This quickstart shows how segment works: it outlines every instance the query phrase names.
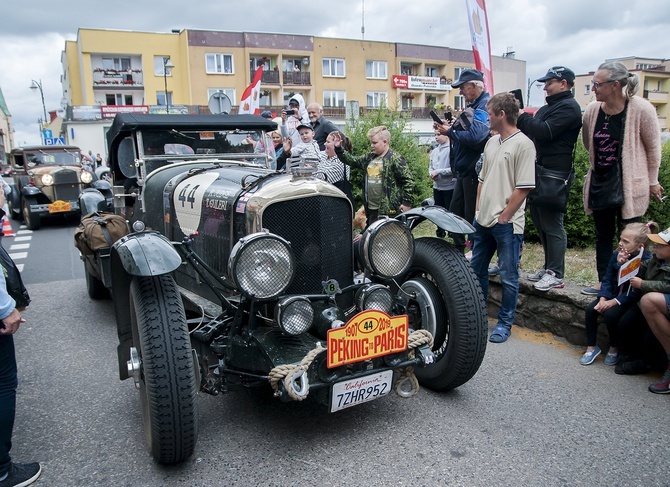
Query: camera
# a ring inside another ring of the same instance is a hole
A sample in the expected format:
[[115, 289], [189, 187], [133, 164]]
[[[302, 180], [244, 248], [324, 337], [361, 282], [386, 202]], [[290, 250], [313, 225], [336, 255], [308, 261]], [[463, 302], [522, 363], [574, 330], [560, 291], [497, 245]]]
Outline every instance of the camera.
[[293, 109], [286, 109], [285, 112], [287, 115], [293, 115], [295, 114], [295, 110]]

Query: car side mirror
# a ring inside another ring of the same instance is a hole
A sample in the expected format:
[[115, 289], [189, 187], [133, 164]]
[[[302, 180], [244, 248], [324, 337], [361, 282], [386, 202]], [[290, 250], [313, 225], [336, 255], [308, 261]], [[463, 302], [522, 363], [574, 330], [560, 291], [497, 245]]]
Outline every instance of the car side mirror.
[[137, 168], [135, 164], [136, 155], [133, 141], [131, 137], [125, 137], [120, 143], [117, 150], [117, 159], [119, 168], [122, 174], [127, 178], [133, 178], [137, 177]]

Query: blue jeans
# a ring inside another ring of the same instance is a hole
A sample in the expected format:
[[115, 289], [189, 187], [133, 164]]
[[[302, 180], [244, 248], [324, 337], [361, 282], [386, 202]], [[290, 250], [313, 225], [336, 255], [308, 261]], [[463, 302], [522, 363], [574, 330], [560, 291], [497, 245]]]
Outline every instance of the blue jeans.
[[479, 280], [485, 299], [488, 299], [488, 285], [489, 281], [488, 266], [495, 252], [498, 252], [502, 290], [501, 308], [498, 314], [498, 324], [510, 329], [513, 323], [517, 304], [519, 291], [518, 276], [519, 250], [523, 239], [523, 234], [513, 234], [513, 224], [496, 224], [490, 228], [480, 226], [475, 219], [473, 223], [476, 231], [472, 237], [473, 245], [471, 264]]
[[9, 470], [11, 459], [9, 453], [11, 449], [11, 443], [15, 414], [16, 405], [17, 371], [13, 338], [11, 335], [2, 335], [0, 338], [0, 477]]

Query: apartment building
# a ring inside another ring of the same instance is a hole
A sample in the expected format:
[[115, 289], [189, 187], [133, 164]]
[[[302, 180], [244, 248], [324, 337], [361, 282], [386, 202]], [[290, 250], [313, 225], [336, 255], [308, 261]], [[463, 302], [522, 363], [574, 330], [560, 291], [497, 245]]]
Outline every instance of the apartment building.
[[[302, 94], [307, 102], [317, 102], [323, 105], [328, 118], [343, 119], [347, 102], [356, 101], [361, 109], [374, 109], [382, 104], [409, 112], [415, 120], [425, 120], [429, 126], [428, 110], [432, 107], [464, 108], [464, 99], [450, 85], [463, 69], [474, 67], [472, 51], [445, 47], [285, 34], [191, 30], [187, 29], [165, 33], [138, 32], [98, 29], [79, 29], [76, 40], [66, 42], [61, 58], [63, 97], [68, 106], [65, 126], [74, 129], [77, 124], [97, 122], [107, 127], [117, 112], [174, 113], [208, 113], [208, 101], [213, 93], [224, 92], [230, 99], [235, 113], [243, 92], [259, 66], [263, 66], [260, 106], [278, 112], [296, 92]], [[523, 87], [526, 83], [526, 62], [509, 56], [493, 58], [494, 84], [497, 92]]]
[[[662, 59], [631, 57], [609, 59], [605, 61], [617, 61], [623, 63], [630, 72], [637, 74], [640, 78], [640, 88], [637, 95], [645, 98], [651, 102], [656, 109], [660, 126], [662, 131], [667, 131], [668, 127], [667, 120], [669, 115], [670, 93], [670, 61]], [[595, 95], [592, 91], [591, 81], [595, 71], [584, 74], [577, 75], [575, 81], [575, 98], [584, 110], [589, 103], [595, 100]]]
[[13, 131], [11, 125], [11, 114], [7, 106], [1, 88], [0, 91], [0, 164], [7, 164], [7, 155], [11, 150], [14, 145], [13, 142]]

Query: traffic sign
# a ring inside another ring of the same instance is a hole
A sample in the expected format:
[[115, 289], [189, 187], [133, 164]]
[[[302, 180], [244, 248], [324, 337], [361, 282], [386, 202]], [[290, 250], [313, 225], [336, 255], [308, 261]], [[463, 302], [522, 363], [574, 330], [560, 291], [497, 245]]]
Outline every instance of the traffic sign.
[[43, 132], [43, 135], [44, 139], [48, 139], [53, 138], [53, 135], [52, 130], [48, 129], [45, 129], [41, 132]]
[[56, 138], [45, 138], [45, 145], [49, 146], [56, 145], [65, 145], [65, 141], [64, 137], [60, 137]]

